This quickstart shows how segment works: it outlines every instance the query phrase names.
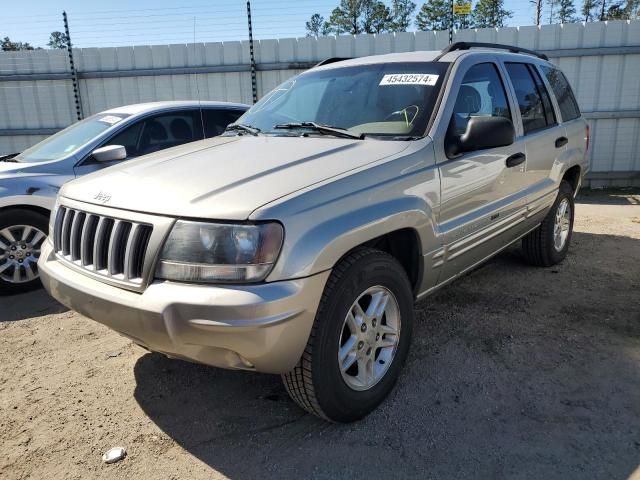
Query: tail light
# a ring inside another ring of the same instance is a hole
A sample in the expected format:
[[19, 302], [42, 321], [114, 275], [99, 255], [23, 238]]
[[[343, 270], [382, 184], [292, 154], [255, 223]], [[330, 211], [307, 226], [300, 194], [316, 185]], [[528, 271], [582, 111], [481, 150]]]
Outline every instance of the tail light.
[[589, 147], [590, 139], [590, 128], [588, 124], [586, 126], [586, 134], [585, 138], [586, 142], [586, 147], [585, 151], [588, 151]]

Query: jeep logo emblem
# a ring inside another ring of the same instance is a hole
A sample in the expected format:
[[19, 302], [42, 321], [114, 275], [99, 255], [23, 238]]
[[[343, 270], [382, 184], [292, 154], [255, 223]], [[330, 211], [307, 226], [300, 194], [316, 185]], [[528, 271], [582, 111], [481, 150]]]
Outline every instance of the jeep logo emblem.
[[111, 197], [111, 195], [107, 193], [100, 191], [98, 194], [93, 197], [96, 200], [104, 204], [110, 201]]

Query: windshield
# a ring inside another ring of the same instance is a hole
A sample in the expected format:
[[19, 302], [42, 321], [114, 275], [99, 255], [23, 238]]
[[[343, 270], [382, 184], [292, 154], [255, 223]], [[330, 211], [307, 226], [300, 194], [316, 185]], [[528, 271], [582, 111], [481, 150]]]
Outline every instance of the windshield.
[[19, 155], [15, 157], [15, 160], [26, 163], [33, 163], [50, 161], [60, 159], [71, 154], [103, 132], [121, 121], [130, 115], [124, 114], [103, 114], [94, 115], [72, 125], [26, 150]]
[[281, 127], [291, 123], [310, 122], [345, 129], [357, 134], [392, 136], [423, 136], [430, 117], [448, 65], [442, 62], [409, 63], [392, 63], [314, 70], [304, 73], [285, 82], [265, 96], [240, 118], [236, 123], [258, 128], [264, 133], [287, 135], [291, 133], [291, 125], [285, 132]]

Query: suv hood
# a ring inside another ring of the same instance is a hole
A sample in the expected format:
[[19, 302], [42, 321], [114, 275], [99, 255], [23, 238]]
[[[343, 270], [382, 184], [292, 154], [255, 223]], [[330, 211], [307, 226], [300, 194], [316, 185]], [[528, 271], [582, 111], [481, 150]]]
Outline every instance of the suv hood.
[[328, 137], [292, 137], [244, 136], [218, 137], [166, 150], [72, 181], [64, 186], [60, 195], [81, 201], [136, 211], [181, 217], [233, 220], [244, 220], [257, 208], [276, 199], [314, 184], [400, 152], [408, 147], [409, 142], [372, 140], [356, 140]]

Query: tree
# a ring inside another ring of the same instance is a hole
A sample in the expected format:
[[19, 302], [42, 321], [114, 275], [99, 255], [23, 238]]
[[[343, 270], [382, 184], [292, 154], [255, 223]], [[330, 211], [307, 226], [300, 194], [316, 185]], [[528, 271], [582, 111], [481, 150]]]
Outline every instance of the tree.
[[395, 32], [403, 32], [407, 31], [411, 24], [411, 19], [417, 5], [411, 0], [392, 0], [391, 13], [391, 29]]
[[535, 9], [534, 14], [534, 21], [537, 26], [541, 25], [542, 17], [542, 8], [543, 0], [530, 0], [530, 4], [532, 4], [533, 5]]
[[605, 0], [599, 0], [601, 1], [596, 3], [600, 12], [600, 20], [628, 20], [637, 18], [638, 14], [638, 8], [640, 4], [640, 0], [612, 1], [608, 2]]
[[369, 30], [364, 30], [368, 33], [381, 33], [385, 31], [395, 31], [391, 12], [387, 6], [380, 1], [374, 1], [371, 13], [371, 17], [368, 21], [369, 26], [370, 24]]
[[360, 18], [363, 10], [363, 0], [341, 0], [340, 5], [333, 10], [330, 17], [329, 22], [331, 30], [337, 34], [345, 33], [356, 34], [362, 33]]
[[449, 28], [450, 5], [448, 0], [428, 0], [421, 8], [416, 17], [416, 25], [418, 29], [422, 31], [439, 30], [445, 30]]
[[576, 22], [576, 9], [574, 5], [573, 0], [560, 0], [558, 5], [557, 18], [561, 24], [570, 23]]
[[593, 11], [596, 6], [596, 4], [595, 0], [584, 0], [581, 12], [582, 16], [583, 17], [585, 22], [589, 22], [593, 20], [594, 16], [593, 15]]
[[35, 50], [33, 46], [26, 42], [12, 42], [9, 37], [4, 37], [0, 42], [0, 50], [5, 51], [33, 50]]
[[507, 19], [513, 16], [513, 12], [509, 11], [504, 8], [504, 0], [479, 0], [473, 11], [473, 16], [474, 26], [477, 28], [487, 28], [504, 27]]
[[329, 23], [325, 21], [324, 17], [317, 13], [312, 16], [310, 20], [306, 22], [307, 37], [324, 36], [331, 34], [331, 29]]
[[67, 39], [66, 35], [59, 31], [55, 31], [50, 34], [49, 42], [47, 44], [48, 47], [52, 49], [65, 49], [67, 46]]

